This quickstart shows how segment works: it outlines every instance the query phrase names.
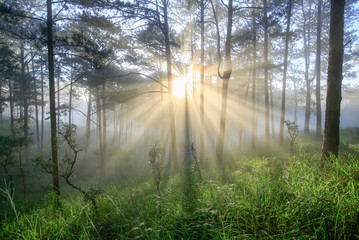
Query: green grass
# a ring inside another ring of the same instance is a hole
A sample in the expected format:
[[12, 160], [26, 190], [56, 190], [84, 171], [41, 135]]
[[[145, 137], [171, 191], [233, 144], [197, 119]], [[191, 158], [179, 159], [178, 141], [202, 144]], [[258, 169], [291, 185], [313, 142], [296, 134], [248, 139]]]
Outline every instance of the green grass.
[[[162, 197], [157, 196], [153, 181], [149, 180], [135, 186], [112, 185], [106, 187], [104, 192], [98, 200], [98, 212], [96, 213], [91, 205], [83, 202], [82, 196], [74, 194], [62, 200], [62, 206], [59, 210], [55, 208], [52, 194], [46, 196], [41, 207], [37, 207], [25, 213], [18, 212], [19, 222], [11, 214], [4, 217], [0, 230], [0, 239], [358, 239], [359, 187], [359, 156], [349, 154], [338, 159], [333, 159], [333, 163], [327, 163], [321, 170], [318, 155], [298, 154], [294, 156], [282, 156], [266, 158], [242, 158], [231, 164], [230, 169], [225, 167], [222, 172], [205, 170], [203, 183], [194, 178], [193, 193], [186, 197], [181, 174], [172, 176], [162, 190]], [[224, 181], [222, 174], [226, 176]]]
[[[195, 172], [186, 178], [183, 171], [172, 175], [162, 183], [161, 196], [158, 197], [153, 178], [143, 177], [141, 181], [126, 181], [122, 179], [120, 184], [108, 183], [97, 201], [98, 208], [96, 212], [92, 205], [83, 201], [83, 196], [67, 188], [63, 189], [64, 196], [61, 200], [61, 208], [56, 207], [54, 195], [50, 194], [30, 194], [30, 189], [36, 185], [35, 179], [29, 179], [29, 194], [25, 205], [21, 198], [21, 185], [17, 185], [13, 203], [3, 196], [0, 199], [0, 239], [219, 239], [359, 239], [359, 145], [353, 130], [343, 129], [340, 157], [324, 163], [322, 168], [319, 154], [321, 142], [313, 136], [301, 136], [301, 141], [296, 145], [296, 155], [290, 155], [285, 151], [266, 153], [228, 156], [223, 167], [216, 170], [212, 165], [202, 169], [203, 182], [200, 182]], [[18, 219], [12, 209], [15, 207]], [[183, 183], [191, 183], [191, 188]]]

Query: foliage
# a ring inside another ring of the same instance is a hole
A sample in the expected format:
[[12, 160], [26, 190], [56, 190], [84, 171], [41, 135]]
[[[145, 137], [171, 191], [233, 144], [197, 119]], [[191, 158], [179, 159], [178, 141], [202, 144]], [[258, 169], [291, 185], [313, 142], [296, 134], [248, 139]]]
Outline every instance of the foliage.
[[[97, 213], [97, 207], [96, 200], [102, 192], [103, 192], [101, 188], [91, 187], [89, 189], [85, 190], [81, 187], [74, 184], [72, 180], [74, 177], [74, 167], [77, 161], [78, 153], [84, 149], [79, 147], [79, 145], [76, 140], [76, 134], [77, 126], [74, 124], [64, 124], [59, 134], [61, 136], [60, 141], [60, 146], [65, 150], [67, 146], [70, 151], [66, 151], [64, 155], [61, 159], [60, 164], [59, 176], [64, 179], [69, 186], [78, 191], [82, 193], [84, 197], [83, 200], [86, 202], [91, 202]], [[46, 161], [42, 157], [38, 157], [34, 160], [36, 165], [41, 167], [42, 171], [46, 172], [51, 174], [54, 173], [54, 167], [51, 160]]]
[[16, 163], [16, 160], [15, 155], [18, 151], [21, 148], [28, 144], [29, 144], [29, 139], [23, 138], [24, 137], [18, 138], [14, 138], [6, 136], [0, 136], [0, 165], [4, 166], [5, 165], [12, 165]]
[[294, 145], [297, 137], [299, 133], [299, 127], [296, 122], [288, 120], [284, 121], [284, 122], [287, 128], [289, 135], [290, 145], [291, 153], [294, 153]]
[[199, 181], [202, 182], [202, 175], [197, 156], [196, 149], [193, 143], [192, 142], [191, 148], [191, 152], [194, 160], [193, 163], [192, 169], [198, 173]]
[[14, 200], [14, 189], [12, 187], [11, 181], [8, 185], [6, 182], [6, 180], [4, 180], [5, 185], [4, 189], [1, 189], [0, 187], [0, 190], [2, 194], [8, 201], [15, 215], [17, 223], [19, 223], [19, 216], [17, 211], [16, 208]]
[[[182, 179], [179, 175], [173, 175], [159, 197], [154, 193], [158, 190], [149, 181], [135, 186], [114, 185], [105, 187], [98, 203], [98, 214], [93, 219], [89, 206], [84, 204], [81, 197], [64, 198], [62, 210], [54, 214], [50, 202], [46, 202], [40, 207], [19, 215], [19, 222], [23, 230], [19, 231], [16, 218], [6, 218], [0, 228], [0, 239], [154, 239], [357, 239], [357, 214], [359, 210], [359, 194], [357, 190], [359, 186], [359, 160], [357, 155], [349, 155], [339, 158], [320, 167], [320, 156], [309, 155], [304, 152], [296, 155], [286, 156], [237, 159], [226, 172], [227, 176], [226, 182], [221, 181], [221, 172], [203, 170], [203, 183], [199, 185], [193, 211], [185, 211], [180, 203], [183, 194]], [[152, 147], [152, 154], [157, 157], [159, 152], [158, 147]]]
[[153, 145], [155, 146], [152, 146], [148, 153], [149, 161], [150, 166], [151, 166], [154, 179], [156, 187], [157, 190], [159, 195], [161, 195], [160, 188], [160, 184], [163, 178], [163, 169], [164, 169], [161, 151], [160, 147], [157, 145]]

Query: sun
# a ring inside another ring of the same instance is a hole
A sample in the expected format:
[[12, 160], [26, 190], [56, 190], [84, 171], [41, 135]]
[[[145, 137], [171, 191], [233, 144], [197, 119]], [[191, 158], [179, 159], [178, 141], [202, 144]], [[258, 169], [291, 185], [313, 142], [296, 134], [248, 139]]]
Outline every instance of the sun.
[[172, 91], [173, 95], [174, 96], [178, 98], [183, 98], [185, 96], [186, 84], [185, 79], [183, 78], [178, 78], [173, 81], [173, 87]]

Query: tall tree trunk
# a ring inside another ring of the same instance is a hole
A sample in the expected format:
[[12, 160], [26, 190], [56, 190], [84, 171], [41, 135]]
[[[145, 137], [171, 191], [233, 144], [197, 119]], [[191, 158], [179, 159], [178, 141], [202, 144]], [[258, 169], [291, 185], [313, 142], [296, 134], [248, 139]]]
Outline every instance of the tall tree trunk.
[[12, 84], [10, 79], [8, 79], [9, 91], [9, 97], [10, 113], [10, 126], [11, 134], [12, 138], [16, 138], [14, 122], [14, 104], [13, 93], [13, 89]]
[[304, 131], [305, 133], [309, 133], [310, 114], [311, 112], [311, 81], [309, 78], [310, 53], [310, 42], [311, 38], [310, 31], [311, 26], [310, 22], [311, 14], [311, 6], [310, 4], [309, 11], [309, 18], [307, 22], [307, 20], [304, 9], [304, 5], [303, 0], [302, 0], [301, 5], [302, 3], [302, 9], [304, 21], [303, 28], [304, 51], [305, 65], [305, 72], [306, 90], [306, 94], [305, 115], [305, 122]]
[[288, 0], [288, 10], [287, 17], [286, 32], [285, 43], [284, 62], [283, 77], [282, 88], [282, 92], [281, 113], [280, 126], [279, 139], [280, 145], [283, 145], [284, 141], [284, 127], [285, 115], [286, 87], [287, 72], [288, 64], [289, 41], [290, 39], [290, 26], [292, 7], [292, 0]]
[[44, 84], [43, 67], [43, 62], [41, 58], [41, 135], [40, 152], [41, 157], [43, 155], [43, 151], [44, 133], [44, 117], [45, 113], [44, 106], [45, 106], [44, 99]]
[[165, 39], [165, 50], [166, 54], [167, 70], [168, 83], [169, 103], [170, 127], [171, 137], [172, 155], [174, 167], [175, 170], [178, 170], [177, 145], [176, 140], [175, 119], [174, 118], [173, 94], [172, 71], [171, 66], [172, 68], [171, 57], [171, 53], [169, 36], [168, 13], [167, 4], [168, 6], [168, 1], [166, 0], [162, 0], [163, 4], [163, 10], [164, 20], [163, 27], [164, 27], [163, 31]]
[[[252, 16], [253, 34], [253, 61], [252, 68], [253, 66], [252, 79], [252, 110], [251, 129], [251, 133], [252, 137], [251, 138], [252, 142], [251, 147], [253, 151], [256, 149], [256, 133], [257, 129], [256, 118], [256, 73], [257, 63], [256, 65], [257, 59], [257, 40], [256, 36], [257, 32], [256, 27], [257, 22], [256, 24], [255, 10], [253, 8], [252, 12]], [[253, 0], [253, 7], [255, 4], [255, 0]]]
[[216, 151], [217, 163], [222, 165], [223, 159], [223, 153], [225, 133], [226, 120], [227, 100], [229, 80], [232, 72], [231, 48], [232, 27], [233, 5], [233, 0], [229, 0], [228, 5], [228, 11], [227, 32], [225, 44], [225, 49], [226, 69], [222, 77], [223, 82], [222, 89], [222, 102], [220, 120], [220, 126], [219, 131], [218, 142]]
[[322, 123], [321, 96], [321, 40], [322, 20], [322, 0], [319, 0], [318, 4], [317, 31], [317, 40], [316, 61], [316, 67], [315, 65], [316, 71], [316, 118], [317, 122], [316, 127], [316, 136], [318, 137], [322, 137]]
[[[24, 136], [27, 140], [29, 138], [28, 119], [29, 119], [28, 112], [28, 93], [27, 95], [28, 86], [26, 78], [25, 67], [26, 63], [25, 62], [25, 54], [24, 43], [22, 39], [21, 41], [20, 48], [21, 74], [21, 88], [22, 92], [23, 108], [23, 121], [24, 125], [23, 126]], [[27, 145], [26, 144], [24, 152], [25, 161], [25, 165], [27, 168], [30, 164], [29, 157], [29, 146]]]
[[58, 71], [57, 88], [57, 125], [58, 123], [57, 128], [58, 133], [60, 130], [60, 85], [61, 71], [60, 67], [58, 67]]
[[103, 129], [103, 140], [102, 144], [103, 160], [103, 165], [104, 171], [106, 168], [106, 157], [107, 139], [107, 129], [106, 112], [106, 99], [105, 95], [106, 93], [105, 84], [106, 84], [104, 80], [102, 83], [102, 95], [101, 93], [102, 99], [102, 115], [103, 121], [102, 119]]
[[294, 122], [296, 122], [297, 124], [298, 120], [297, 116], [298, 104], [298, 94], [297, 85], [296, 81], [293, 81], [294, 89], [294, 100], [295, 104], [294, 111]]
[[69, 98], [69, 110], [68, 108], [69, 113], [68, 124], [71, 125], [72, 123], [72, 105], [73, 89], [73, 68], [71, 67], [70, 79], [70, 83]]
[[264, 66], [264, 74], [265, 72], [264, 81], [264, 85], [265, 105], [265, 129], [266, 143], [266, 147], [269, 148], [270, 146], [270, 137], [269, 116], [269, 100], [268, 75], [268, 63], [269, 65], [268, 58], [268, 27], [267, 6], [267, 0], [264, 0]]
[[[201, 21], [200, 19], [201, 25], [201, 50], [200, 77], [200, 117], [201, 121], [200, 126], [200, 163], [203, 164], [204, 162], [204, 123], [205, 125], [204, 118], [204, 18], [205, 4], [204, 0], [201, 0], [200, 9], [201, 7]], [[193, 91], [195, 90], [194, 88]]]
[[324, 133], [322, 151], [322, 158], [327, 157], [331, 154], [338, 156], [339, 148], [339, 135], [340, 113], [340, 107], [342, 96], [341, 97], [342, 80], [343, 56], [344, 48], [343, 44], [344, 26], [344, 12], [345, 0], [331, 0], [330, 26], [329, 45], [329, 54], [328, 71], [327, 90], [326, 107], [325, 120]]
[[89, 86], [89, 96], [87, 109], [86, 122], [85, 140], [85, 147], [86, 145], [84, 156], [84, 164], [87, 158], [88, 148], [90, 141], [91, 122], [91, 117], [92, 111], [91, 113], [92, 103], [92, 90]]
[[275, 134], [274, 119], [273, 101], [273, 89], [272, 84], [273, 80], [273, 76], [271, 74], [270, 79], [269, 89], [270, 97], [270, 109], [271, 121], [271, 125], [272, 139], [276, 138], [275, 137]]
[[34, 91], [35, 109], [35, 116], [36, 134], [37, 152], [38, 155], [40, 155], [40, 140], [39, 125], [39, 121], [38, 104], [38, 98], [36, 78], [35, 73], [34, 63], [33, 56], [31, 61], [32, 63], [32, 73], [34, 81], [33, 88], [34, 86]]
[[56, 124], [56, 120], [55, 97], [55, 89], [54, 66], [54, 62], [53, 39], [53, 30], [52, 7], [52, 0], [47, 0], [47, 34], [48, 56], [49, 80], [49, 93], [50, 111], [51, 133], [51, 144], [52, 160], [54, 169], [53, 176], [53, 185], [54, 191], [59, 197], [60, 193], [59, 177], [58, 168], [58, 149], [57, 145]]
[[104, 175], [104, 164], [103, 151], [103, 147], [102, 142], [103, 144], [102, 135], [102, 123], [101, 116], [102, 118], [101, 111], [101, 97], [99, 91], [99, 87], [97, 83], [96, 88], [96, 103], [97, 117], [98, 139], [99, 149], [100, 159], [99, 163], [100, 169], [100, 178], [101, 180]]

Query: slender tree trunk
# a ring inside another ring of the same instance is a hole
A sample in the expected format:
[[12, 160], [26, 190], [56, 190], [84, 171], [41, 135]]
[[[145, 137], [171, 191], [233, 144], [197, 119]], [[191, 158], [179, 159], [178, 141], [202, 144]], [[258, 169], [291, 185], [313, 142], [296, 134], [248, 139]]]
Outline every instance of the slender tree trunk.
[[304, 6], [303, 0], [302, 0], [301, 5], [302, 3], [302, 9], [304, 21], [303, 28], [304, 51], [305, 63], [305, 71], [306, 91], [306, 95], [305, 116], [305, 122], [304, 131], [305, 133], [309, 133], [310, 114], [311, 112], [311, 81], [309, 78], [310, 53], [310, 39], [311, 41], [310, 28], [311, 6], [310, 4], [309, 11], [309, 17], [308, 22], [305, 15]]
[[269, 148], [270, 146], [270, 137], [269, 116], [269, 99], [268, 78], [268, 63], [269, 65], [268, 58], [268, 27], [267, 6], [267, 0], [264, 0], [264, 66], [264, 71], [265, 75], [264, 78], [264, 85], [265, 105], [265, 127], [266, 143], [266, 147]]
[[54, 191], [59, 197], [60, 193], [59, 177], [58, 168], [58, 150], [57, 145], [56, 124], [56, 120], [55, 97], [55, 93], [54, 62], [53, 39], [53, 30], [52, 7], [52, 0], [47, 0], [47, 34], [48, 56], [49, 80], [49, 92], [50, 110], [51, 132], [51, 144], [52, 160], [54, 169], [53, 176], [53, 185]]
[[14, 104], [13, 93], [13, 89], [12, 84], [10, 79], [8, 79], [9, 91], [9, 97], [10, 113], [10, 124], [11, 134], [12, 138], [16, 138], [14, 122]]
[[344, 48], [343, 44], [344, 26], [344, 12], [345, 0], [331, 0], [330, 26], [329, 45], [329, 54], [328, 71], [327, 90], [326, 107], [325, 120], [324, 133], [322, 151], [322, 159], [329, 156], [331, 154], [338, 156], [339, 148], [339, 135], [340, 113], [340, 107], [342, 96], [341, 97], [342, 80], [343, 56]]
[[58, 123], [57, 128], [58, 133], [60, 130], [60, 85], [61, 71], [59, 66], [58, 71], [57, 88], [57, 125]]
[[[23, 128], [25, 138], [28, 139], [29, 137], [28, 118], [29, 120], [28, 111], [28, 93], [27, 95], [28, 86], [26, 78], [25, 67], [26, 63], [25, 62], [25, 54], [24, 43], [22, 39], [20, 46], [21, 73], [21, 88], [22, 92], [23, 108], [23, 120], [24, 126], [23, 124], [24, 130]], [[25, 162], [25, 166], [29, 167], [28, 166], [30, 165], [29, 156], [29, 147], [27, 144], [24, 151]]]
[[283, 145], [284, 141], [284, 123], [285, 119], [286, 91], [286, 81], [287, 77], [288, 59], [289, 45], [290, 35], [290, 26], [292, 7], [292, 0], [288, 0], [288, 11], [287, 16], [286, 33], [285, 42], [284, 63], [283, 75], [282, 90], [282, 94], [281, 113], [280, 126], [279, 139], [280, 145]]
[[[245, 142], [246, 138], [247, 129], [245, 128], [244, 128], [246, 116], [243, 113], [240, 117], [239, 126], [240, 126], [239, 131], [239, 150], [242, 151], [243, 147], [243, 143]], [[249, 88], [251, 80], [251, 71], [249, 71], [248, 74], [248, 80], [246, 90], [244, 96], [243, 95], [239, 93], [239, 107], [238, 111], [241, 112], [241, 109], [247, 109], [247, 101], [249, 93]], [[240, 89], [240, 85], [238, 88]]]
[[4, 110], [2, 106], [3, 106], [2, 93], [2, 81], [0, 81], [0, 122], [4, 121], [3, 120], [3, 110]]
[[269, 89], [270, 91], [270, 106], [271, 122], [272, 138], [273, 140], [275, 137], [275, 133], [274, 122], [274, 118], [273, 101], [273, 89], [272, 84], [273, 80], [273, 76], [271, 74], [270, 81]]
[[33, 88], [34, 86], [34, 91], [35, 109], [35, 116], [36, 134], [37, 152], [38, 155], [40, 155], [40, 141], [39, 124], [39, 120], [38, 105], [37, 86], [35, 73], [34, 62], [33, 57], [32, 59], [32, 73], [34, 81]]
[[92, 103], [92, 90], [89, 86], [89, 96], [87, 109], [86, 122], [85, 140], [85, 144], [86, 148], [85, 147], [84, 162], [85, 162], [87, 158], [88, 148], [88, 147], [90, 143], [90, 139], [91, 123], [91, 117], [92, 111], [91, 113]]
[[220, 127], [219, 131], [218, 142], [216, 151], [217, 163], [222, 165], [223, 159], [223, 153], [225, 133], [226, 120], [227, 100], [229, 81], [232, 71], [231, 48], [232, 27], [233, 5], [233, 0], [229, 0], [228, 5], [228, 13], [227, 32], [225, 46], [226, 65], [226, 69], [224, 73], [222, 78], [223, 82], [222, 89], [222, 102], [220, 120]]
[[168, 3], [167, 0], [162, 0], [163, 4], [163, 9], [164, 21], [163, 25], [164, 29], [163, 29], [165, 40], [165, 49], [166, 55], [167, 69], [168, 83], [169, 101], [169, 105], [170, 125], [171, 137], [172, 155], [174, 167], [175, 170], [178, 170], [177, 145], [176, 140], [175, 119], [174, 120], [173, 91], [173, 86], [172, 71], [171, 66], [172, 68], [171, 57], [170, 43], [169, 36], [169, 28], [168, 24], [167, 7]]
[[[200, 19], [201, 25], [201, 50], [200, 77], [200, 117], [201, 121], [200, 126], [200, 163], [203, 164], [204, 162], [204, 123], [205, 125], [204, 118], [204, 18], [205, 4], [204, 0], [201, 0], [200, 9], [201, 7], [201, 21]], [[193, 91], [195, 90], [194, 88]]]
[[98, 131], [98, 139], [99, 149], [100, 159], [99, 163], [100, 167], [100, 178], [101, 180], [104, 175], [104, 164], [103, 151], [103, 147], [102, 142], [103, 144], [102, 135], [102, 129], [101, 110], [101, 97], [99, 91], [99, 87], [100, 86], [96, 85], [96, 101], [97, 117], [97, 121], [98, 127], [97, 125]]
[[294, 112], [294, 122], [296, 122], [297, 124], [298, 120], [297, 116], [298, 104], [298, 94], [297, 85], [296, 81], [293, 81], [294, 89], [294, 99], [295, 103]]
[[70, 82], [69, 99], [69, 110], [68, 108], [69, 113], [69, 117], [68, 122], [70, 126], [72, 123], [72, 105], [73, 89], [73, 68], [71, 68], [70, 78]]
[[105, 85], [106, 84], [105, 81], [103, 81], [102, 86], [102, 92], [101, 97], [102, 95], [102, 115], [103, 121], [102, 119], [103, 129], [103, 141], [102, 145], [103, 157], [103, 168], [106, 169], [106, 158], [107, 152], [106, 154], [107, 142], [107, 129], [106, 112], [106, 100], [105, 96], [106, 92]]
[[316, 136], [318, 137], [322, 137], [322, 123], [321, 96], [321, 40], [322, 20], [322, 0], [319, 0], [318, 4], [317, 31], [317, 41], [316, 62], [316, 67], [315, 65], [316, 71], [316, 118], [317, 122], [316, 127]]
[[41, 135], [40, 152], [41, 157], [43, 155], [43, 151], [44, 133], [44, 116], [45, 112], [44, 107], [45, 106], [44, 99], [44, 84], [43, 67], [43, 63], [41, 59]]
[[[253, 151], [256, 149], [256, 133], [257, 129], [256, 118], [256, 73], [257, 63], [256, 65], [257, 59], [257, 40], [256, 36], [257, 32], [256, 28], [257, 22], [256, 24], [255, 10], [252, 10], [252, 15], [253, 35], [253, 61], [252, 68], [253, 66], [252, 79], [252, 115], [251, 132], [252, 136], [251, 138], [252, 142], [251, 147]], [[253, 0], [253, 5], [255, 5], [255, 0]]]

